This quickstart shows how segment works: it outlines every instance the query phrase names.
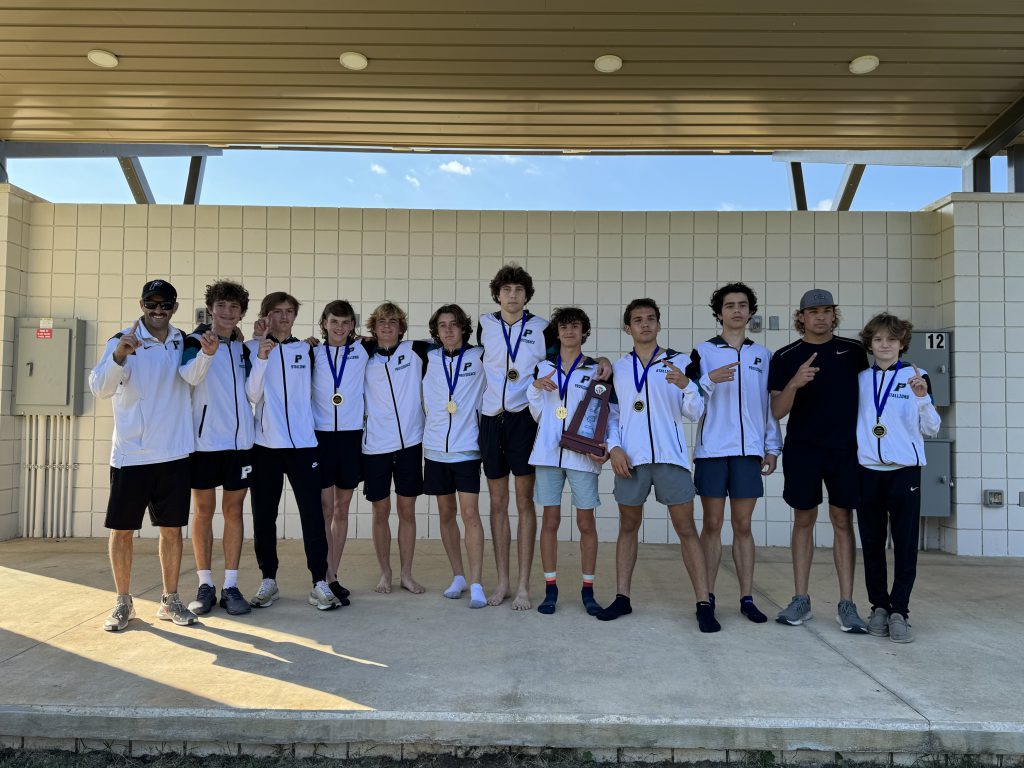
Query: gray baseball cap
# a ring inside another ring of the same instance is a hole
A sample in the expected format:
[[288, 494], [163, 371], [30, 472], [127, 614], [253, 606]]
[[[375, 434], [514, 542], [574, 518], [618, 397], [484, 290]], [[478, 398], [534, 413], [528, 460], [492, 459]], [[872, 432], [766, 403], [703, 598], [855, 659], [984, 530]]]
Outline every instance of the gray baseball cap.
[[802, 296], [799, 309], [802, 311], [808, 308], [827, 306], [836, 306], [836, 303], [831, 292], [823, 289], [814, 288], [808, 291]]

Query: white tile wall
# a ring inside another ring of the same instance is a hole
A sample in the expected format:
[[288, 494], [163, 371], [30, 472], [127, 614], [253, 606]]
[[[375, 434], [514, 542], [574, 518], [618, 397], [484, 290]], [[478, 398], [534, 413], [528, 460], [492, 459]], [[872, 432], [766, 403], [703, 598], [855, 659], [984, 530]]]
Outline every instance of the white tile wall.
[[[222, 277], [243, 280], [255, 305], [268, 290], [288, 290], [302, 301], [297, 330], [311, 334], [322, 306], [336, 297], [348, 298], [364, 318], [385, 297], [403, 303], [410, 313], [412, 337], [424, 337], [432, 308], [455, 299], [472, 315], [494, 310], [486, 284], [502, 262], [517, 260], [533, 274], [537, 290], [529, 309], [543, 317], [556, 305], [577, 304], [589, 311], [594, 327], [589, 350], [614, 358], [628, 350], [628, 338], [621, 331], [621, 307], [636, 295], [655, 297], [663, 309], [663, 341], [682, 351], [717, 332], [707, 302], [718, 284], [741, 278], [756, 290], [765, 322], [778, 317], [779, 329], [754, 335], [773, 350], [795, 339], [790, 315], [802, 292], [815, 285], [834, 290], [843, 309], [842, 333], [853, 336], [869, 316], [884, 308], [911, 319], [917, 326], [956, 330], [956, 406], [944, 415], [957, 442], [956, 515], [942, 526], [943, 547], [967, 554], [1021, 554], [1023, 523], [1016, 505], [984, 523], [980, 505], [980, 487], [1004, 487], [1013, 503], [1024, 486], [1024, 463], [1012, 447], [1024, 444], [1024, 344], [1017, 330], [1024, 323], [1018, 298], [1024, 285], [1024, 197], [954, 195], [951, 202], [916, 213], [802, 212], [627, 212], [459, 211], [185, 206], [51, 205], [0, 189], [0, 256], [4, 257], [6, 314], [72, 316], [87, 320], [87, 367], [91, 367], [105, 339], [136, 317], [138, 288], [150, 277], [167, 277], [179, 288], [179, 325], [189, 328], [206, 284]], [[102, 535], [111, 421], [109, 404], [87, 396], [85, 415], [77, 421], [75, 500], [76, 535]], [[781, 498], [781, 475], [767, 479], [767, 494], [755, 510], [753, 528], [758, 544], [789, 545], [791, 513]], [[663, 509], [651, 501], [642, 540], [663, 543], [676, 541]], [[607, 471], [597, 521], [602, 540], [615, 539], [617, 515]], [[353, 502], [353, 536], [369, 537], [369, 506], [361, 498]], [[435, 512], [426, 498], [420, 500], [420, 536], [436, 536]], [[289, 499], [280, 518], [285, 536], [298, 536], [298, 517]], [[0, 488], [0, 526], [6, 508], [15, 506], [15, 489]], [[824, 515], [815, 532], [819, 545], [831, 544], [831, 528]], [[16, 445], [16, 428], [7, 417], [0, 439]], [[3, 389], [9, 399], [9, 359], [5, 354]], [[487, 492], [480, 503], [487, 530]], [[0, 468], [13, 449], [0, 450]], [[573, 538], [572, 526], [563, 525], [564, 538]]]

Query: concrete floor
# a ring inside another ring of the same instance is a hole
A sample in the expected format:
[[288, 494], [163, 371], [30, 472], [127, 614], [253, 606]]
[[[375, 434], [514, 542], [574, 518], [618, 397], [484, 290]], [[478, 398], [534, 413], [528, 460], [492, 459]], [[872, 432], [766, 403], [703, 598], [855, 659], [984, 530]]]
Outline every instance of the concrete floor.
[[[322, 613], [306, 604], [307, 583], [300, 542], [282, 542], [281, 600], [272, 607], [234, 618], [217, 609], [197, 626], [182, 628], [154, 618], [161, 590], [154, 541], [138, 540], [133, 585], [138, 619], [120, 634], [99, 629], [114, 601], [103, 539], [19, 540], [0, 543], [0, 745], [100, 744], [237, 750], [238, 745], [300, 744], [350, 756], [405, 748], [406, 757], [427, 745], [585, 748], [605, 757], [632, 750], [642, 758], [723, 757], [729, 749], [851, 753], [913, 755], [941, 752], [1024, 755], [1024, 561], [922, 554], [912, 605], [913, 645], [840, 633], [834, 618], [837, 585], [829, 551], [817, 551], [811, 589], [816, 619], [800, 628], [752, 624], [736, 611], [738, 592], [727, 549], [717, 590], [722, 633], [700, 635], [677, 547], [642, 544], [634, 585], [634, 614], [604, 624], [587, 616], [578, 600], [579, 556], [574, 544], [563, 544], [560, 554], [561, 603], [553, 617], [501, 607], [470, 610], [467, 602], [440, 596], [451, 576], [439, 541], [418, 541], [415, 576], [429, 588], [425, 595], [373, 593], [379, 573], [369, 541], [350, 542], [341, 579], [353, 592], [351, 607]], [[793, 593], [789, 552], [783, 548], [758, 551], [755, 600], [772, 617]], [[614, 593], [614, 544], [602, 544], [596, 592], [607, 603]], [[256, 589], [258, 574], [247, 542], [240, 586], [247, 596]], [[191, 554], [185, 555], [182, 593], [191, 597], [196, 585]], [[868, 608], [859, 570], [856, 593], [863, 613]], [[486, 560], [485, 587], [494, 581], [491, 562]], [[533, 597], [543, 592], [538, 562]]]

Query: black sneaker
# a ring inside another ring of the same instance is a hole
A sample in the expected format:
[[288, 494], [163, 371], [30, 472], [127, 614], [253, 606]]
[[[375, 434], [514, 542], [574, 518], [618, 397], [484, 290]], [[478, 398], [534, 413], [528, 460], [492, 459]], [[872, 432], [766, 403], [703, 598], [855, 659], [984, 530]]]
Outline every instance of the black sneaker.
[[240, 591], [237, 587], [224, 587], [222, 591], [219, 605], [226, 610], [229, 615], [240, 615], [250, 613], [252, 609], [250, 604], [242, 595]]
[[217, 602], [216, 591], [213, 586], [205, 584], [201, 584], [198, 589], [196, 600], [189, 603], [188, 608], [191, 612], [197, 615], [204, 615], [209, 613]]
[[350, 591], [336, 580], [328, 583], [329, 588], [336, 598], [341, 606], [346, 606], [350, 605]]

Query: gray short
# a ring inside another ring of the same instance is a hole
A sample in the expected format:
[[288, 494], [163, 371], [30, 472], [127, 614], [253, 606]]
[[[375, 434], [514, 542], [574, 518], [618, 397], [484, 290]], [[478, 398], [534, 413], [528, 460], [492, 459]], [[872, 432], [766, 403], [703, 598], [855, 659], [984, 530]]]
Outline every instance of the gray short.
[[689, 470], [678, 465], [665, 463], [643, 464], [634, 467], [630, 479], [615, 476], [614, 497], [619, 504], [630, 506], [642, 506], [648, 497], [653, 485], [656, 499], [660, 503], [671, 506], [692, 502], [697, 493]]

